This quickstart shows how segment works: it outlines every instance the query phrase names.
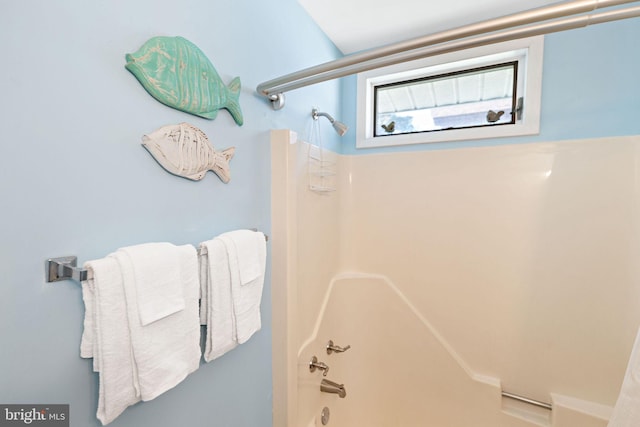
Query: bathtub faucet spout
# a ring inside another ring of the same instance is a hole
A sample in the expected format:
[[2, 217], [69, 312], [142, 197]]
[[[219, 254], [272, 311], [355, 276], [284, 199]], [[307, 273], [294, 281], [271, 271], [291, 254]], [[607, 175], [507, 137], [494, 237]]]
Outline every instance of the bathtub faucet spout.
[[322, 379], [320, 389], [323, 392], [337, 394], [341, 398], [346, 398], [346, 390], [343, 384], [338, 384], [332, 381], [326, 379]]

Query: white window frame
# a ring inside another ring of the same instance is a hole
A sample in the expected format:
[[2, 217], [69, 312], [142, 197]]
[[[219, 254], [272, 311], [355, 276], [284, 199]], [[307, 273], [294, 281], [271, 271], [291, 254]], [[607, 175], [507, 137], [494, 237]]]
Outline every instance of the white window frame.
[[[359, 73], [357, 79], [357, 115], [356, 148], [371, 148], [401, 145], [470, 140], [531, 135], [539, 134], [544, 36], [536, 36], [431, 57]], [[517, 81], [518, 85], [516, 97], [524, 100], [521, 118], [512, 125], [491, 126], [405, 134], [374, 136], [373, 128], [375, 120], [374, 113], [374, 90], [375, 86], [490, 65], [513, 60], [519, 60]]]

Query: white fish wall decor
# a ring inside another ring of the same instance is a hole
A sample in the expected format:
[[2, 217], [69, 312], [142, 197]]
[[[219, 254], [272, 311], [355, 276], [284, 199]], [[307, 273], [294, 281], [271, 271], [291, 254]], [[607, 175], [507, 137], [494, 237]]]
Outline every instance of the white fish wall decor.
[[181, 124], [164, 126], [149, 134], [143, 136], [142, 144], [162, 167], [172, 174], [193, 180], [201, 180], [210, 169], [225, 183], [229, 183], [230, 179], [230, 167], [229, 162], [235, 153], [235, 147], [228, 148], [222, 151], [216, 151], [203, 131], [188, 123], [179, 123]]

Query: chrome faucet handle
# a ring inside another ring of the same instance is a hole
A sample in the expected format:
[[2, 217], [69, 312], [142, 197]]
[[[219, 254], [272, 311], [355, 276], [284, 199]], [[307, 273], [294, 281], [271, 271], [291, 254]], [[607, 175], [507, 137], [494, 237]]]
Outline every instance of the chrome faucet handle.
[[309, 368], [310, 372], [314, 373], [316, 369], [319, 369], [323, 371], [323, 376], [326, 376], [329, 370], [329, 366], [322, 362], [319, 362], [316, 356], [313, 356], [310, 362], [309, 363]]
[[347, 347], [342, 347], [334, 345], [333, 341], [331, 340], [327, 343], [326, 350], [326, 351], [328, 355], [332, 354], [332, 352], [341, 353], [346, 351], [352, 347], [349, 345], [345, 346]]

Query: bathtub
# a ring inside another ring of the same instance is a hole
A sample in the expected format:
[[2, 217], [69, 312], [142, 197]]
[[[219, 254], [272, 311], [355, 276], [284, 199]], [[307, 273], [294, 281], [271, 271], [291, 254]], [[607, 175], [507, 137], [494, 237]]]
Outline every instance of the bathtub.
[[[297, 425], [308, 427], [322, 426], [322, 410], [327, 407], [330, 414], [327, 425], [335, 427], [418, 427], [433, 426], [494, 427], [498, 426], [521, 427], [529, 426], [604, 427], [611, 413], [611, 407], [552, 392], [553, 411], [503, 397], [500, 380], [474, 371], [430, 323], [416, 309], [396, 285], [385, 276], [362, 273], [342, 273], [331, 279], [312, 333], [302, 345], [298, 355], [298, 394]], [[321, 392], [319, 386], [323, 377], [344, 385], [347, 392], [346, 398]], [[310, 373], [309, 362], [314, 355], [329, 367], [326, 377], [318, 370]], [[328, 340], [341, 347], [350, 346], [346, 352], [326, 354]]]

